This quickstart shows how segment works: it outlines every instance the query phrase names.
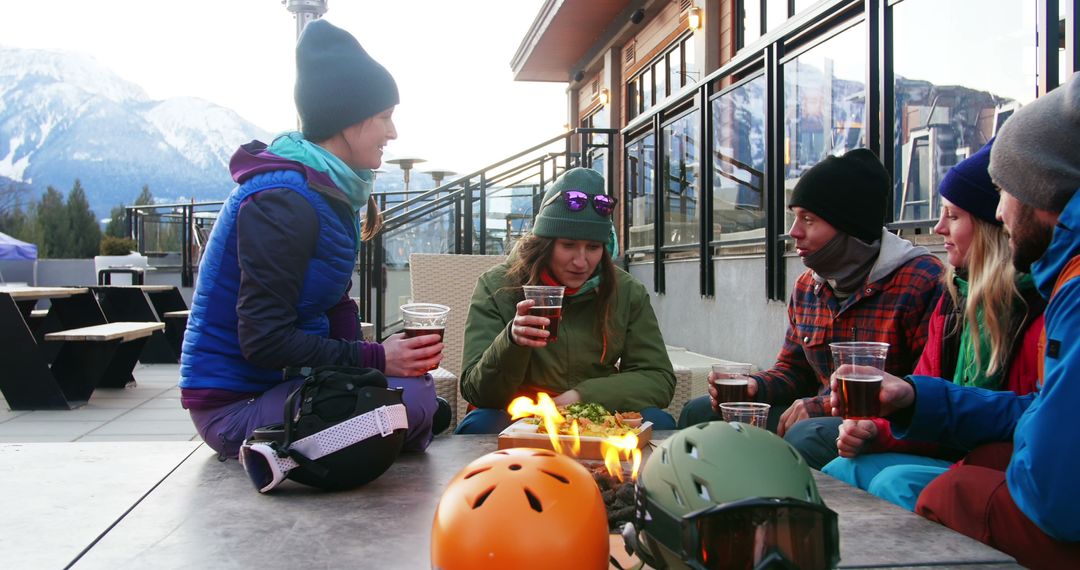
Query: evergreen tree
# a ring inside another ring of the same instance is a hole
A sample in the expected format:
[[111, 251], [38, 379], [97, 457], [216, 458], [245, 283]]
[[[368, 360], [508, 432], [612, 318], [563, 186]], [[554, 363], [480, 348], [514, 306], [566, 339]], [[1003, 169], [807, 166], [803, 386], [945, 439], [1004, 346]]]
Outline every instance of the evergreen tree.
[[128, 237], [127, 216], [127, 211], [125, 205], [121, 204], [112, 208], [109, 221], [106, 226], [105, 231], [105, 235], [116, 237]]
[[81, 259], [86, 258], [93, 258], [99, 252], [101, 237], [100, 227], [91, 209], [80, 181], [76, 179], [75, 183], [68, 196], [66, 207], [69, 232], [68, 248], [65, 253], [65, 257]]
[[134, 206], [149, 205], [154, 203], [154, 199], [148, 185], [144, 185], [139, 195], [134, 202]]
[[37, 209], [37, 225], [41, 233], [41, 240], [38, 244], [39, 258], [61, 258], [68, 249], [69, 235], [69, 225], [67, 221], [67, 212], [62, 194], [50, 185], [43, 194]]

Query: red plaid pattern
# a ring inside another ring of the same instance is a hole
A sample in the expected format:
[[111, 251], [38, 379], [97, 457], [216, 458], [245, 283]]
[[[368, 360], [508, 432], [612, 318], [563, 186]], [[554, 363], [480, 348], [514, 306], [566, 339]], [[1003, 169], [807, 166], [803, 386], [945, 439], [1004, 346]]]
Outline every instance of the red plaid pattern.
[[776, 363], [772, 369], [757, 374], [760, 401], [768, 402], [787, 401], [802, 397], [811, 416], [828, 415], [825, 409], [826, 398], [829, 393], [829, 377], [833, 369], [829, 343], [847, 341], [886, 342], [890, 345], [885, 370], [901, 377], [914, 371], [927, 339], [928, 323], [941, 293], [940, 280], [943, 265], [935, 256], [923, 255], [909, 261], [887, 277], [869, 284], [842, 302], [838, 300], [827, 283], [816, 280], [810, 269], [799, 276], [788, 304], [789, 327]]

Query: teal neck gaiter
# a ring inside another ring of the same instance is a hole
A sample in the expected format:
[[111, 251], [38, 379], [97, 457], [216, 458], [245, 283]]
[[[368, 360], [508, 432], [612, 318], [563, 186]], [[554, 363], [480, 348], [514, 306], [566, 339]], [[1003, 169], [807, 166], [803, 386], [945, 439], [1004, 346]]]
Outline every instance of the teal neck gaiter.
[[365, 206], [373, 189], [374, 175], [370, 169], [353, 169], [335, 155], [316, 144], [305, 139], [301, 133], [293, 131], [277, 136], [269, 147], [269, 151], [283, 158], [300, 162], [318, 171], [328, 175], [346, 196], [354, 212], [358, 212]]

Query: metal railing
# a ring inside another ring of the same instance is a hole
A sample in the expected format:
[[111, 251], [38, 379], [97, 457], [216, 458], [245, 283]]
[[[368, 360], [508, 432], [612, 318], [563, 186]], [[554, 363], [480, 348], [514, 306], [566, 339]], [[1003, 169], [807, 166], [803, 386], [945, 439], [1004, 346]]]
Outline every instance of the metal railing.
[[[558, 135], [478, 170], [458, 177], [430, 190], [375, 193], [383, 218], [383, 229], [373, 240], [361, 244], [357, 264], [360, 287], [357, 296], [362, 318], [375, 324], [376, 338], [381, 339], [398, 329], [397, 304], [387, 302], [387, 295], [408, 286], [408, 255], [413, 252], [467, 254], [509, 253], [515, 240], [530, 229], [535, 210], [546, 187], [565, 170], [578, 166], [592, 167], [597, 160], [602, 161], [608, 194], [615, 194], [612, 184], [616, 167], [612, 159], [619, 131], [614, 129], [581, 128]], [[192, 202], [127, 206], [128, 236], [136, 240], [139, 251], [145, 254], [178, 254], [182, 287], [194, 287], [196, 269], [222, 201]]]
[[515, 239], [530, 229], [535, 210], [546, 187], [565, 170], [578, 166], [591, 167], [597, 158], [603, 155], [608, 194], [613, 194], [614, 167], [611, 150], [619, 133], [616, 129], [581, 128], [556, 136], [476, 171], [461, 176], [383, 210], [383, 229], [375, 239], [362, 244], [359, 260], [360, 276], [360, 310], [375, 326], [377, 338], [382, 338], [395, 331], [400, 323], [396, 315], [396, 304], [388, 302], [387, 293], [395, 289], [400, 292], [407, 283], [408, 253], [492, 254], [509, 253]]

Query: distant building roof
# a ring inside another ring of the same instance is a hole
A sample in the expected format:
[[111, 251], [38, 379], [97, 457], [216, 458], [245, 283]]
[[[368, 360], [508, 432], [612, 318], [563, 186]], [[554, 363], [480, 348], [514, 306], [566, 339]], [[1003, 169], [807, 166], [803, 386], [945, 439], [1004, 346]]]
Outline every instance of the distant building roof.
[[630, 0], [546, 0], [511, 61], [511, 67], [516, 81], [534, 81], [567, 82], [573, 68], [595, 43], [620, 12], [630, 4]]

